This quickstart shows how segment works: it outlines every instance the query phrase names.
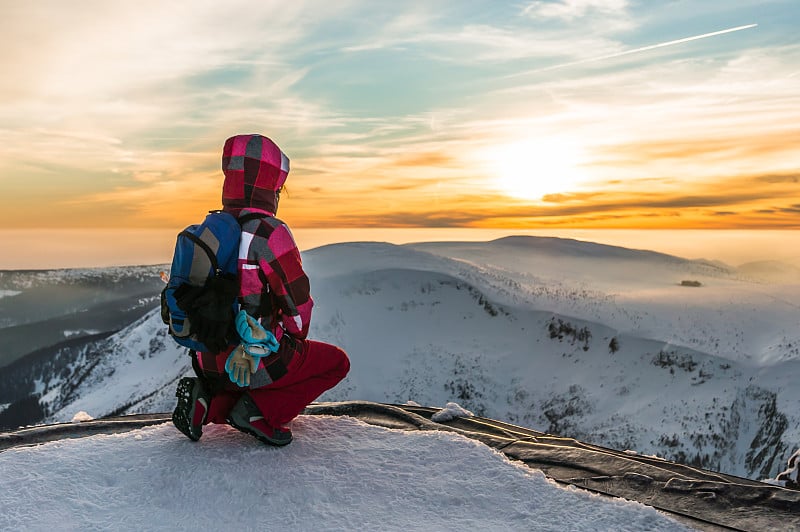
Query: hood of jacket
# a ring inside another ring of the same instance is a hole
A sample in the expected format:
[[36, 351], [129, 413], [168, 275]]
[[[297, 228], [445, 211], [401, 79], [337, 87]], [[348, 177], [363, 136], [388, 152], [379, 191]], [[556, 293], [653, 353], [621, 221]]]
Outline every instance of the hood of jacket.
[[277, 192], [283, 185], [287, 178], [289, 170], [289, 159], [271, 139], [258, 134], [235, 135], [225, 142], [222, 158], [222, 169], [225, 176], [222, 194], [222, 202], [224, 210], [239, 210], [245, 208], [255, 208], [263, 210], [275, 215], [278, 203]]

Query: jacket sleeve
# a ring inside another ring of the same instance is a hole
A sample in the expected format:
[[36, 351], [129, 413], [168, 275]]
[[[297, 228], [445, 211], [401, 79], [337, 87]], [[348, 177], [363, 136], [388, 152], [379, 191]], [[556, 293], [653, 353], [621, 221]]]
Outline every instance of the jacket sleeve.
[[288, 228], [285, 224], [276, 219], [262, 220], [259, 230], [252, 234], [243, 230], [240, 248], [241, 298], [243, 308], [254, 315], [263, 298], [270, 298], [272, 305], [272, 318], [278, 322], [286, 332], [297, 338], [307, 338], [313, 305], [313, 300], [310, 295], [310, 285], [309, 280], [303, 269], [300, 253]]

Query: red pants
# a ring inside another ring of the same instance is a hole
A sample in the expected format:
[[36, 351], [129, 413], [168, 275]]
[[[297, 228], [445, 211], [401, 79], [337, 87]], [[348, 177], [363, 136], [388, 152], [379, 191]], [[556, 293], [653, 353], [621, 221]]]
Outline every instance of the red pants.
[[228, 413], [243, 392], [249, 394], [269, 425], [281, 428], [293, 419], [324, 392], [333, 387], [346, 377], [350, 367], [350, 362], [345, 352], [337, 346], [321, 342], [308, 340], [297, 340], [296, 352], [287, 365], [287, 373], [276, 381], [261, 388], [243, 391], [222, 391], [212, 398], [206, 423], [227, 424]]

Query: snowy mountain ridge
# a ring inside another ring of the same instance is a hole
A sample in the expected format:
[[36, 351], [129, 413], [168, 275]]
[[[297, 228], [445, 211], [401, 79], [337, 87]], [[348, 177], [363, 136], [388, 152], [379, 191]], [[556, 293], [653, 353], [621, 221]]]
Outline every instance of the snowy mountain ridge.
[[[799, 286], [753, 283], [737, 278], [735, 272], [657, 254], [639, 254], [588, 246], [576, 253], [546, 252], [521, 240], [480, 243], [433, 243], [402, 246], [374, 243], [329, 245], [303, 254], [316, 304], [311, 336], [343, 346], [353, 361], [350, 377], [321, 399], [332, 401], [354, 399], [400, 403], [410, 400], [433, 406], [455, 401], [480, 415], [619, 449], [627, 449], [752, 478], [766, 478], [780, 471], [800, 440], [800, 395], [793, 385], [800, 373], [798, 308], [791, 306]], [[167, 336], [155, 310], [117, 334], [82, 347], [59, 374], [42, 373], [36, 383], [46, 421], [67, 421], [81, 409], [96, 417], [115, 413], [171, 411], [175, 380], [190, 371], [188, 357]], [[701, 287], [680, 286], [686, 278], [698, 281]]]
[[17, 291], [27, 289], [45, 284], [62, 284], [73, 283], [77, 281], [114, 282], [127, 278], [157, 278], [167, 265], [143, 265], [139, 266], [114, 266], [99, 268], [75, 268], [32, 270], [0, 270], [0, 292], [7, 290]]

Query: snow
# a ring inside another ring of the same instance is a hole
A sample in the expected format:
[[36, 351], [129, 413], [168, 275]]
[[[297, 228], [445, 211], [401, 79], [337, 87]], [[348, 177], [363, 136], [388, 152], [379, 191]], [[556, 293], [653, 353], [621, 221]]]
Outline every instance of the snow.
[[688, 528], [648, 506], [618, 499], [611, 499], [555, 484], [539, 472], [515, 463], [483, 444], [450, 432], [394, 430], [372, 426], [345, 416], [300, 416], [292, 423], [295, 441], [286, 448], [271, 448], [227, 426], [208, 426], [200, 442], [192, 443], [168, 423], [125, 433], [60, 440], [31, 447], [13, 448], [0, 454], [0, 530], [321, 530], [557, 530], [676, 531]]
[[10, 297], [21, 294], [23, 292], [12, 290], [0, 290], [0, 298], [9, 297]]
[[431, 416], [432, 421], [439, 423], [449, 421], [457, 418], [468, 417], [473, 417], [474, 413], [462, 407], [458, 404], [453, 402], [448, 402], [443, 409], [439, 410]]
[[[95, 281], [100, 279], [113, 282], [128, 278], [134, 278], [147, 279], [159, 276], [165, 265], [133, 266], [119, 266], [100, 268], [77, 268], [34, 270], [10, 270], [5, 273], [11, 273], [15, 275], [4, 278], [7, 285], [1, 292], [8, 296], [17, 295], [21, 292], [14, 289], [28, 289], [43, 285], [66, 284], [84, 281]], [[52, 243], [52, 234], [47, 241]]]
[[789, 462], [789, 467], [781, 474], [785, 479], [791, 481], [795, 484], [798, 484], [798, 480], [800, 480], [800, 477], [798, 477], [800, 462], [800, 450], [798, 450], [790, 457]]
[[[343, 346], [352, 362], [349, 378], [319, 399], [326, 401], [361, 400], [401, 404], [410, 401], [434, 407], [456, 401], [474, 414], [600, 445], [678, 461], [696, 458], [702, 467], [754, 479], [774, 477], [800, 443], [800, 388], [800, 282], [779, 284], [755, 281], [731, 268], [654, 253], [558, 239], [512, 238], [493, 242], [431, 243], [401, 246], [366, 242], [330, 245], [303, 253], [304, 264], [311, 277], [315, 308], [309, 337]], [[81, 409], [99, 418], [114, 413], [168, 412], [173, 408], [175, 382], [191, 371], [186, 353], [167, 337], [157, 310], [95, 348], [96, 357], [74, 363], [82, 372], [58, 382], [56, 377], [38, 387], [49, 414], [46, 422], [67, 422]], [[559, 320], [592, 336], [584, 342], [568, 335], [553, 338], [547, 330]], [[701, 281], [699, 289], [679, 286], [685, 278]], [[619, 346], [613, 353], [608, 346], [613, 338]]]
[[79, 422], [90, 421], [94, 419], [91, 415], [84, 411], [79, 411], [72, 417], [71, 422]]
[[790, 487], [797, 490], [800, 478], [800, 448], [792, 454], [793, 455], [789, 458], [787, 468], [777, 475], [775, 479], [765, 479], [764, 482], [783, 487]]
[[[482, 243], [431, 243], [400, 246], [368, 242], [332, 245], [303, 253], [316, 304], [310, 337], [342, 346], [352, 359], [351, 375], [319, 400], [353, 400], [444, 406], [433, 420], [474, 415], [489, 417], [646, 456], [704, 458], [703, 467], [757, 479], [777, 473], [800, 442], [800, 284], [789, 269], [776, 283], [753, 277], [759, 272], [647, 252], [555, 239], [514, 238]], [[168, 424], [122, 434], [61, 441], [0, 453], [0, 529], [126, 529], [451, 530], [680, 530], [682, 526], [648, 507], [564, 488], [476, 442], [451, 433], [405, 432], [370, 426], [348, 417], [301, 416], [292, 424], [297, 440], [285, 449], [269, 448], [227, 427], [209, 427], [200, 443], [192, 444]], [[82, 421], [115, 413], [168, 412], [173, 408], [175, 381], [191, 371], [186, 353], [167, 337], [157, 309], [118, 333], [96, 343], [64, 373], [57, 372], [34, 383], [51, 421]], [[560, 321], [592, 333], [587, 341], [550, 336], [549, 326]], [[697, 289], [679, 286], [687, 278], [702, 283]], [[772, 464], [750, 458], [774, 453]], [[80, 272], [55, 272], [66, 281]], [[786, 474], [796, 480], [796, 464]]]
[[81, 336], [92, 335], [100, 333], [102, 331], [95, 329], [82, 329], [78, 330], [65, 330], [61, 333], [67, 338], [77, 336]]

